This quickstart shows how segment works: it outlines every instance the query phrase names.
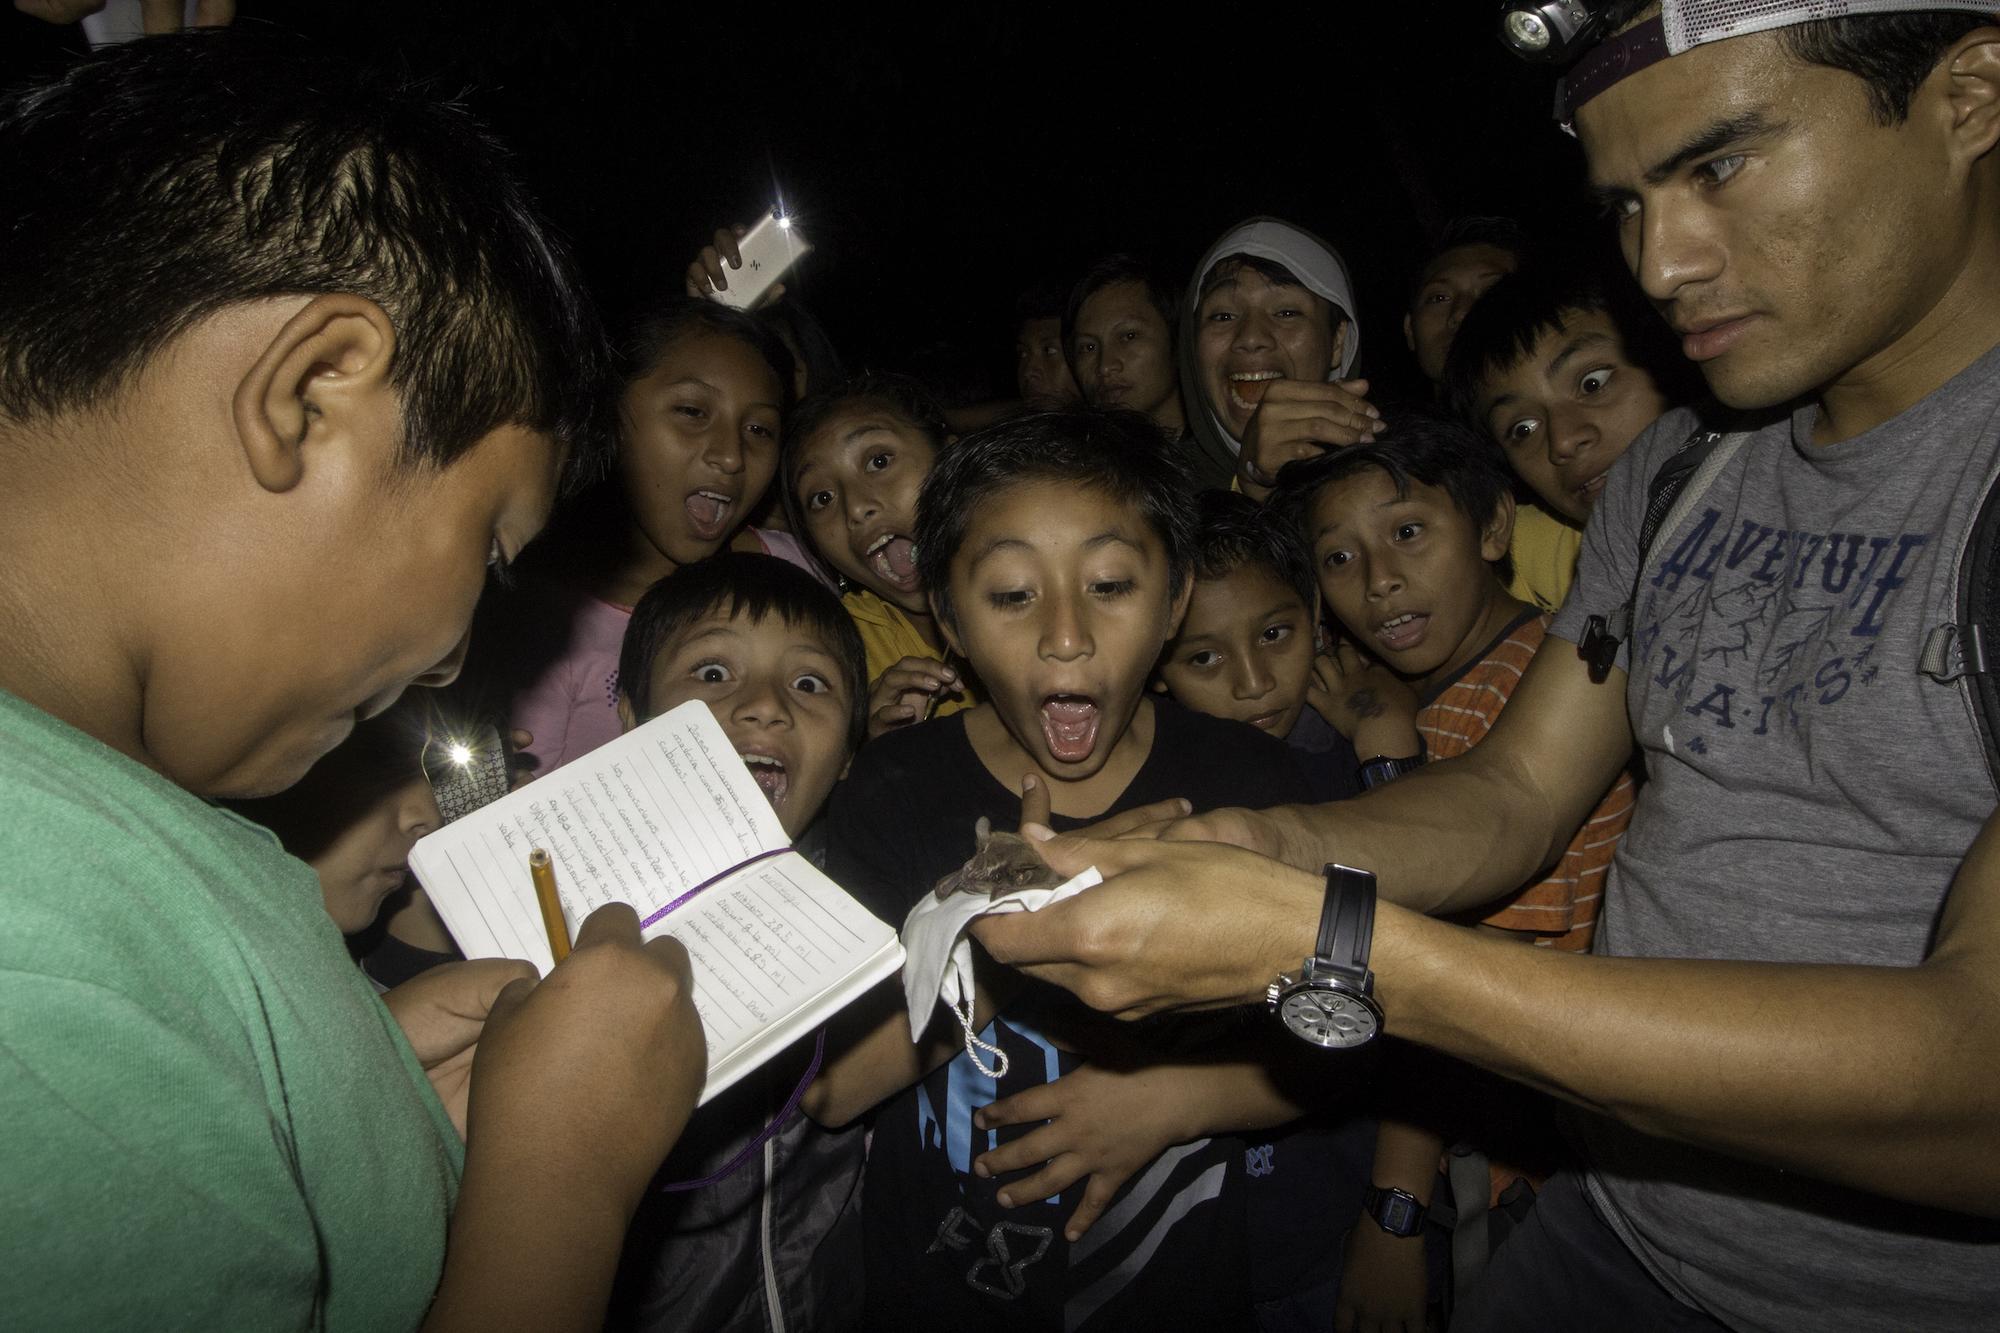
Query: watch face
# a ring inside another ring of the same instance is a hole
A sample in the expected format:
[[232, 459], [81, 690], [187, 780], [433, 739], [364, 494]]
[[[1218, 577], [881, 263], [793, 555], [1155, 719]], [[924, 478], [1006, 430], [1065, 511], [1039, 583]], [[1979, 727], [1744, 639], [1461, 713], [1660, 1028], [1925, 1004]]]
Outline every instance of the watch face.
[[1380, 1018], [1375, 1009], [1356, 996], [1329, 988], [1303, 987], [1284, 995], [1279, 1004], [1279, 1015], [1288, 1029], [1306, 1040], [1327, 1048], [1346, 1048], [1364, 1044], [1376, 1036], [1380, 1028]]

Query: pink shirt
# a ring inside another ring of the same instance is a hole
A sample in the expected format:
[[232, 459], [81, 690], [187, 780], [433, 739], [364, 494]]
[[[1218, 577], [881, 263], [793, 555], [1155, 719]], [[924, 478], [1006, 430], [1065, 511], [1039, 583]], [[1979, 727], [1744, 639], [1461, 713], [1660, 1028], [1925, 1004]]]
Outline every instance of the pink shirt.
[[[539, 761], [535, 773], [543, 775], [617, 737], [622, 729], [617, 713], [619, 655], [632, 611], [562, 584], [534, 583], [519, 593], [516, 624], [563, 637], [547, 657], [548, 665], [512, 696], [509, 724], [534, 736], [529, 750]], [[794, 564], [823, 579], [794, 536], [776, 530], [751, 530], [765, 552]]]

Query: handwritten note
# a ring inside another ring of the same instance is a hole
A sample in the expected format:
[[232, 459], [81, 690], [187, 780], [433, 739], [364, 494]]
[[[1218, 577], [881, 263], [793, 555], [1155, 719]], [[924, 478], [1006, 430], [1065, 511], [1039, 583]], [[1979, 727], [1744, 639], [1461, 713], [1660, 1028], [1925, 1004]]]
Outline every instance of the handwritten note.
[[[409, 859], [466, 956], [525, 958], [546, 973], [553, 964], [526, 866], [530, 848], [548, 849], [571, 933], [595, 910], [611, 901], [629, 903], [644, 921], [691, 889], [788, 843], [778, 819], [704, 703], [685, 705], [419, 841]], [[705, 1101], [901, 964], [896, 934], [798, 854], [788, 853], [739, 869], [649, 926], [645, 935], [672, 934], [687, 947], [693, 966], [696, 1004], [711, 1050]]]

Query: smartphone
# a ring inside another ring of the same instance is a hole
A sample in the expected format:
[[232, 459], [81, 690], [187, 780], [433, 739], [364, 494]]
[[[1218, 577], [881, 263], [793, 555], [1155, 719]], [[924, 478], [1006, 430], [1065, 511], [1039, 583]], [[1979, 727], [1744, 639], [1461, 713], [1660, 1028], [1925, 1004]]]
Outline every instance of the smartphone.
[[434, 731], [426, 740], [423, 755], [423, 771], [433, 791], [443, 822], [447, 824], [507, 794], [509, 789], [510, 751], [498, 728], [488, 723], [454, 731]]
[[812, 248], [790, 218], [769, 212], [738, 240], [742, 268], [731, 268], [723, 261], [728, 288], [709, 292], [710, 299], [738, 309], [750, 308]]

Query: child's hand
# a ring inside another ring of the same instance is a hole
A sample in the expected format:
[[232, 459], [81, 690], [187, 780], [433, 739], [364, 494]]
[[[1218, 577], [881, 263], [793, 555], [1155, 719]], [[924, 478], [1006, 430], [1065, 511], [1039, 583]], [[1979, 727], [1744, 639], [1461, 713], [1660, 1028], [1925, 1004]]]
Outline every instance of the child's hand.
[[1323, 453], [1328, 448], [1372, 441], [1382, 428], [1379, 412], [1366, 401], [1367, 380], [1322, 382], [1283, 379], [1273, 382], [1247, 424], [1238, 468], [1245, 492], [1261, 500], [1285, 463]]
[[513, 753], [509, 756], [509, 771], [508, 790], [515, 790], [533, 780], [540, 762], [531, 752], [533, 737], [531, 732], [521, 729], [512, 729], [508, 736]]
[[496, 997], [485, 1022], [468, 1109], [468, 1182], [476, 1164], [493, 1177], [561, 1181], [565, 1191], [631, 1209], [684, 1126], [704, 1083], [707, 1058], [703, 1028], [692, 1001], [693, 986], [687, 950], [670, 936], [642, 942], [637, 916], [629, 906], [614, 903], [594, 911], [581, 926], [570, 955], [538, 983], [514, 980]]
[[1370, 1216], [1361, 1215], [1350, 1230], [1344, 1249], [1344, 1270], [1340, 1283], [1334, 1323], [1335, 1333], [1420, 1333], [1425, 1327], [1427, 1295], [1423, 1236], [1400, 1238], [1381, 1229]]
[[1419, 753], [1420, 747], [1414, 721], [1420, 705], [1412, 687], [1383, 665], [1363, 655], [1350, 644], [1343, 643], [1316, 658], [1308, 695], [1309, 705], [1352, 742], [1357, 753], [1365, 759], [1380, 755], [1403, 757]]
[[513, 960], [486, 960], [441, 964], [388, 991], [383, 997], [462, 1139], [465, 1135], [467, 1102], [476, 1050], [487, 1016], [501, 991], [515, 980], [533, 981], [535, 973], [529, 964]]
[[[686, 270], [685, 290], [688, 297], [707, 298], [715, 291], [727, 290], [729, 285], [727, 275], [733, 269], [741, 269], [742, 261], [737, 242], [750, 228], [739, 223], [732, 228], [717, 229], [711, 244], [702, 249]], [[775, 304], [783, 295], [786, 289], [783, 283], [776, 283], [754, 304], [757, 309]]]
[[982, 1129], [1043, 1121], [1048, 1123], [975, 1159], [972, 1169], [982, 1177], [1040, 1165], [1041, 1171], [1004, 1187], [997, 1199], [1009, 1207], [1050, 1198], [1087, 1176], [1089, 1180], [1065, 1230], [1066, 1239], [1075, 1243], [1103, 1213], [1123, 1183], [1169, 1147], [1198, 1137], [1182, 1109], [1192, 1082], [1185, 1070], [1163, 1065], [1125, 1071], [1087, 1064], [1054, 1081], [992, 1103], [975, 1113], [975, 1123]]
[[932, 658], [909, 656], [901, 659], [884, 671], [871, 688], [868, 712], [868, 737], [872, 739], [892, 730], [920, 721], [936, 699], [947, 694], [963, 696], [964, 688], [955, 669]]

